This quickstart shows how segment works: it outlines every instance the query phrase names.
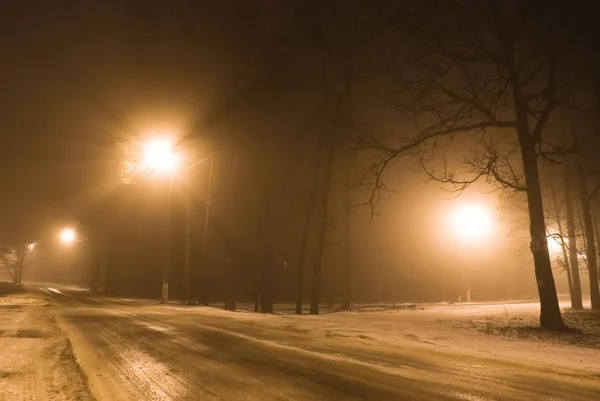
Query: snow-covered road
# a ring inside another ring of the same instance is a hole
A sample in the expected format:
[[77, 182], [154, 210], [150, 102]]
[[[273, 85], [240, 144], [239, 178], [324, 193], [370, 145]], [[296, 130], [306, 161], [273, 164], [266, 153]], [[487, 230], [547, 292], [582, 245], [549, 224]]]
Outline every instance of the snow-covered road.
[[[436, 308], [378, 313], [339, 313], [316, 316], [260, 315], [245, 313], [232, 313], [210, 308], [171, 305], [163, 306], [151, 302], [99, 297], [83, 292], [49, 292], [54, 300], [53, 311], [61, 328], [69, 337], [90, 389], [97, 400], [303, 400], [600, 400], [599, 351], [565, 346], [550, 348], [528, 346], [525, 342], [504, 341], [493, 337], [456, 333], [445, 320], [478, 312], [477, 306]], [[505, 313], [503, 305], [496, 310], [492, 306], [489, 313]]]

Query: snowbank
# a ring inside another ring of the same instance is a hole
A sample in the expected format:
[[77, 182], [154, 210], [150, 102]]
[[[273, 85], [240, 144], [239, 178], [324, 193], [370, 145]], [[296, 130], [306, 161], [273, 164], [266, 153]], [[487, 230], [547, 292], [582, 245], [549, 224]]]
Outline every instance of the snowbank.
[[0, 400], [7, 400], [91, 400], [85, 378], [74, 357], [70, 341], [58, 328], [49, 310], [47, 300], [37, 295], [25, 292], [21, 286], [9, 286], [2, 284], [0, 288], [0, 351]]

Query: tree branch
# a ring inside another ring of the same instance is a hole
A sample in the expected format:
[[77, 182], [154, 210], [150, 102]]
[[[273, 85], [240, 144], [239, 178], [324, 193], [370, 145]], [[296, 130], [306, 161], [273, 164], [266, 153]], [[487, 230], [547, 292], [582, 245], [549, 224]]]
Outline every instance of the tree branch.
[[495, 122], [483, 122], [466, 125], [445, 127], [445, 129], [436, 130], [432, 129], [433, 132], [427, 132], [429, 129], [407, 144], [397, 148], [382, 147], [378, 149], [387, 152], [389, 160], [397, 157], [421, 145], [431, 139], [455, 134], [463, 132], [467, 132], [491, 128], [516, 128], [516, 121], [497, 121]]
[[556, 87], [556, 55], [554, 51], [552, 51], [550, 57], [548, 68], [548, 72], [546, 94], [547, 102], [541, 115], [534, 127], [532, 134], [532, 136], [535, 142], [539, 142], [543, 130], [553, 111], [556, 104], [556, 99], [555, 95]]

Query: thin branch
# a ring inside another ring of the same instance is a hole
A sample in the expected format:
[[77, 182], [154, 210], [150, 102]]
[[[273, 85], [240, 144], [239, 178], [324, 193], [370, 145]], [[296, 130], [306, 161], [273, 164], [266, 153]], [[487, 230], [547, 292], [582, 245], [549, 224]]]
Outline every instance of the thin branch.
[[598, 184], [594, 189], [588, 199], [589, 200], [590, 200], [595, 197], [596, 193], [600, 190], [600, 184]]
[[531, 82], [547, 65], [548, 67], [548, 60], [544, 60], [537, 65], [526, 77], [521, 80], [521, 86], [525, 86]]
[[389, 153], [388, 157], [390, 160], [411, 150], [421, 145], [430, 139], [437, 138], [463, 132], [492, 128], [516, 128], [516, 121], [504, 121], [486, 122], [488, 121], [461, 126], [453, 126], [442, 129], [438, 131], [428, 132], [419, 136], [409, 143], [398, 148], [392, 148], [384, 147], [379, 149]]

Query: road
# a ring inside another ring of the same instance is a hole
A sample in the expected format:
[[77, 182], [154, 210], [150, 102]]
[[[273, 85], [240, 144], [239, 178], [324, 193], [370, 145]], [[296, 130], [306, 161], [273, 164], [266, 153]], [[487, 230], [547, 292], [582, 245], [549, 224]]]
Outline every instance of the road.
[[391, 313], [338, 314], [315, 316], [258, 316], [254, 314], [225, 312], [211, 308], [156, 304], [152, 302], [100, 297], [83, 291], [45, 290], [53, 300], [52, 308], [62, 330], [68, 335], [90, 390], [97, 400], [258, 400], [378, 400], [600, 400], [600, 375], [583, 366], [555, 365], [543, 360], [493, 351], [494, 339], [470, 343], [451, 339], [441, 317], [448, 314], [473, 313], [472, 309], [453, 308], [451, 312], [406, 311], [398, 314]]

